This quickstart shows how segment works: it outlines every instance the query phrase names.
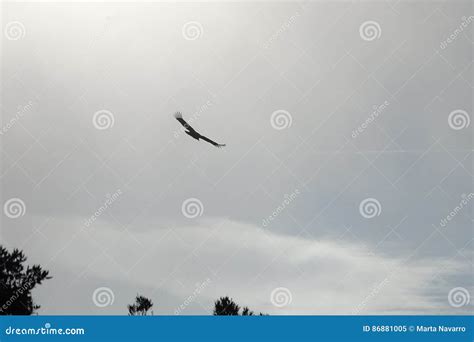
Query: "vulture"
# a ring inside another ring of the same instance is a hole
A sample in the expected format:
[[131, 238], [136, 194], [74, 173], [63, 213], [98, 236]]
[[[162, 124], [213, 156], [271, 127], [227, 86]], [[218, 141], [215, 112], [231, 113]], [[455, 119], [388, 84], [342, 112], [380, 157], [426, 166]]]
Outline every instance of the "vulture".
[[219, 148], [227, 145], [223, 144], [220, 144], [202, 135], [192, 128], [183, 118], [181, 113], [180, 112], [176, 112], [174, 116], [181, 124], [186, 130], [185, 133], [197, 140], [201, 139]]

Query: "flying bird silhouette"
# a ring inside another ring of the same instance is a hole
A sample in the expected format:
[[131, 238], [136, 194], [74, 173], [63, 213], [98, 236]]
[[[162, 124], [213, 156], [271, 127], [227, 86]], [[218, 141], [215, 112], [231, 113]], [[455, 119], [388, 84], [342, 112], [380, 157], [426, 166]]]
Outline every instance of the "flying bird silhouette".
[[191, 127], [183, 118], [181, 113], [180, 112], [176, 112], [174, 116], [182, 125], [186, 130], [185, 133], [197, 140], [201, 139], [219, 148], [227, 145], [224, 144], [220, 144], [200, 134]]

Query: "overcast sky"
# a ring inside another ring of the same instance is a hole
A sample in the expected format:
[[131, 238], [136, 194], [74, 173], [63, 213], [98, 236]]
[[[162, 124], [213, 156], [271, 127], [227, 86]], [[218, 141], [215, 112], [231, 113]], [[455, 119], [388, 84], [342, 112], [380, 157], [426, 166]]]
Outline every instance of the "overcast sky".
[[[461, 314], [473, 309], [468, 295], [473, 294], [473, 181], [472, 174], [473, 10], [471, 1], [421, 1], [337, 2], [290, 2], [96, 4], [8, 3], [3, 5], [1, 98], [2, 112], [1, 151], [2, 245], [24, 250], [31, 263], [40, 263], [53, 277], [33, 291], [41, 314], [127, 314], [126, 306], [138, 292], [154, 300], [154, 314], [211, 314], [214, 299], [228, 294], [238, 303], [269, 314]], [[226, 146], [222, 150], [186, 135], [172, 115], [179, 110], [197, 131]]]

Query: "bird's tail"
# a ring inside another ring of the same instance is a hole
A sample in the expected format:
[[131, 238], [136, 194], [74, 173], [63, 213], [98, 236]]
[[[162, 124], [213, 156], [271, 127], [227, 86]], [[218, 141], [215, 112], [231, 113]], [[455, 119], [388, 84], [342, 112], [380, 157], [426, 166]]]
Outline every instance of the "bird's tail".
[[177, 119], [181, 119], [182, 117], [182, 116], [181, 112], [176, 112], [174, 115], [175, 118]]

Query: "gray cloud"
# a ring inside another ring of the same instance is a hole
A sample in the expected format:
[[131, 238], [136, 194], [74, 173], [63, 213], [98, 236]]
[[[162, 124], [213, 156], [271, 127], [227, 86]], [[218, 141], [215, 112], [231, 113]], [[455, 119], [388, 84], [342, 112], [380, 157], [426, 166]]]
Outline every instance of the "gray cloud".
[[[243, 304], [268, 313], [349, 313], [359, 309], [366, 313], [465, 312], [447, 304], [449, 289], [459, 286], [472, 290], [472, 202], [444, 228], [438, 224], [472, 189], [472, 124], [456, 131], [447, 120], [454, 110], [464, 110], [472, 120], [472, 24], [443, 49], [440, 45], [473, 12], [470, 2], [438, 2], [351, 3], [345, 2], [173, 4], [158, 3], [128, 4], [5, 4], [5, 23], [20, 21], [24, 29], [21, 39], [2, 38], [2, 126], [14, 121], [2, 135], [2, 204], [10, 198], [22, 198], [27, 214], [15, 220], [2, 215], [2, 244], [23, 248], [33, 262], [47, 263], [54, 278], [37, 290], [45, 313], [124, 313], [126, 303], [143, 290], [154, 294], [160, 313], [171, 313], [194, 291], [196, 284], [210, 277], [212, 281], [183, 313], [210, 313], [209, 307], [218, 296], [228, 294]], [[228, 146], [220, 151], [180, 133], [172, 115], [178, 109], [201, 132]], [[102, 310], [84, 302], [98, 286], [114, 287], [116, 304]], [[292, 305], [279, 310], [270, 304], [269, 293], [279, 285], [292, 290]], [[204, 214], [195, 220], [184, 217], [180, 207], [187, 198], [198, 198], [203, 204]], [[359, 211], [360, 202], [373, 197], [381, 204], [381, 215], [367, 219]], [[297, 188], [300, 194], [262, 231], [262, 222]], [[281, 110], [290, 114], [292, 126], [279, 130], [271, 126], [272, 113]], [[376, 21], [380, 27], [379, 38], [364, 40], [359, 27], [366, 21]], [[93, 123], [94, 114], [103, 109], [113, 114], [113, 126], [101, 130]], [[183, 38], [183, 25], [196, 20], [203, 27], [197, 40]], [[85, 230], [84, 223], [119, 189], [123, 193]], [[60, 305], [55, 296], [64, 297], [73, 288], [78, 295]], [[372, 121], [374, 106], [389, 103]], [[352, 132], [366, 122], [366, 126], [355, 139]], [[216, 277], [215, 273], [224, 260], [228, 265]], [[19, 107], [30, 109], [19, 117]], [[202, 242], [205, 247], [192, 252]]]

